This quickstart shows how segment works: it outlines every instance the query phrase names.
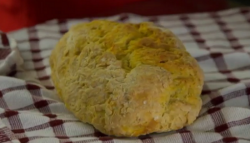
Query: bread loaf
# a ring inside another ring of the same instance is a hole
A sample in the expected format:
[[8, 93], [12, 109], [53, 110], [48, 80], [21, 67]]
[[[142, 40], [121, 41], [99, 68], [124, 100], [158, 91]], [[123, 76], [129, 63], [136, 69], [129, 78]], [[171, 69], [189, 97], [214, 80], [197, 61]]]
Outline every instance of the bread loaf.
[[179, 39], [169, 30], [157, 27], [149, 23], [130, 24], [132, 23], [121, 23], [104, 20], [96, 20], [88, 23], [81, 23], [74, 26], [61, 38], [53, 50], [50, 59], [50, 63], [52, 72], [51, 77], [58, 95], [62, 100], [67, 108], [80, 120], [85, 123], [89, 123], [104, 134], [125, 137], [134, 137], [155, 132], [164, 132], [179, 129], [194, 122], [198, 115], [201, 108], [202, 102], [200, 96], [203, 85], [203, 73], [197, 62], [187, 51]]

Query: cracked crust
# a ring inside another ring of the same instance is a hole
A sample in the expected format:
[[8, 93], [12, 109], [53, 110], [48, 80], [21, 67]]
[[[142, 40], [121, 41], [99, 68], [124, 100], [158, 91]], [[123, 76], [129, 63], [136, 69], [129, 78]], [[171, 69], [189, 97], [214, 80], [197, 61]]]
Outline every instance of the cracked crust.
[[50, 59], [52, 73], [51, 77], [59, 96], [63, 101], [68, 109], [78, 118], [83, 122], [92, 124], [95, 128], [108, 135], [131, 137], [143, 135], [155, 132], [164, 132], [179, 129], [194, 122], [201, 108], [201, 102], [200, 95], [203, 84], [203, 73], [196, 61], [185, 49], [180, 40], [167, 29], [161, 29], [148, 23], [132, 24], [125, 24], [103, 20], [98, 20], [87, 23], [81, 23], [71, 28], [60, 40], [52, 52]]

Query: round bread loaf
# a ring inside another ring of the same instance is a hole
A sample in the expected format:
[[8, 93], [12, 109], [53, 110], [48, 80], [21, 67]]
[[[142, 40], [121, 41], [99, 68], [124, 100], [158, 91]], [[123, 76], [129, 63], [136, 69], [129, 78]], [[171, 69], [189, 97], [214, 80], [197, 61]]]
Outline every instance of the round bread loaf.
[[182, 43], [173, 33], [166, 29], [156, 27], [152, 24], [148, 23], [133, 24], [129, 23], [121, 23], [104, 20], [96, 20], [88, 23], [83, 23], [73, 26], [60, 40], [52, 52], [50, 59], [50, 63], [52, 71], [51, 77], [58, 95], [62, 100], [67, 108], [81, 121], [90, 124], [103, 133], [109, 135], [128, 137], [134, 137], [155, 132], [162, 132], [180, 129], [187, 125], [191, 124], [197, 117], [201, 108], [202, 102], [200, 96], [203, 85], [203, 73], [197, 62], [186, 50]]

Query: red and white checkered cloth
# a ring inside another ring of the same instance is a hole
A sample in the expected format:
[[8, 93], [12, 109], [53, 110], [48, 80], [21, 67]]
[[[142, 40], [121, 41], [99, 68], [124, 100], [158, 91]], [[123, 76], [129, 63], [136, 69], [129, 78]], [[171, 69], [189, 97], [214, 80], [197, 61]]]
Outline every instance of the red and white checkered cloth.
[[73, 25], [79, 22], [85, 22], [92, 19], [87, 19], [67, 20], [63, 21], [53, 20], [43, 24], [9, 33], [5, 34], [1, 32], [0, 57], [0, 74], [6, 76], [0, 76], [0, 143], [6, 143], [10, 142], [17, 143], [23, 143], [27, 142], [36, 143], [123, 143], [212, 143], [232, 142], [245, 143], [250, 142], [250, 8], [245, 8], [241, 9], [234, 9], [213, 13], [149, 17], [144, 17], [130, 14], [116, 15], [106, 19], [127, 22], [134, 22], [151, 21], [156, 23], [157, 25], [169, 28], [183, 41], [188, 51], [197, 59], [205, 74], [205, 85], [202, 93], [203, 107], [197, 120], [191, 125], [183, 129], [177, 131], [158, 134], [154, 134], [137, 138], [115, 138], [104, 135], [95, 130], [92, 126], [83, 123], [78, 120], [65, 108], [63, 104], [56, 96], [50, 78], [49, 56], [52, 49], [62, 35]]

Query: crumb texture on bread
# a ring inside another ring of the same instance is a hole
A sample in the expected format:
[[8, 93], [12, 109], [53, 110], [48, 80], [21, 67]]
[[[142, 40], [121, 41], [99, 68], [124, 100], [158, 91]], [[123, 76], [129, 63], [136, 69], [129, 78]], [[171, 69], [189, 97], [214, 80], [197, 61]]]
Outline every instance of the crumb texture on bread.
[[197, 62], [186, 50], [182, 43], [173, 33], [166, 29], [159, 28], [149, 23], [142, 23], [136, 24], [115, 22], [104, 20], [97, 20], [87, 23], [83, 23], [73, 26], [59, 41], [52, 52], [50, 59], [50, 63], [52, 71], [51, 77], [59, 97], [60, 97], [67, 107], [77, 118], [83, 122], [91, 124], [97, 129], [102, 132], [109, 135], [128, 137], [134, 137], [155, 132], [164, 132], [179, 129], [194, 122], [199, 113], [202, 105], [200, 95], [203, 84], [203, 73]]

